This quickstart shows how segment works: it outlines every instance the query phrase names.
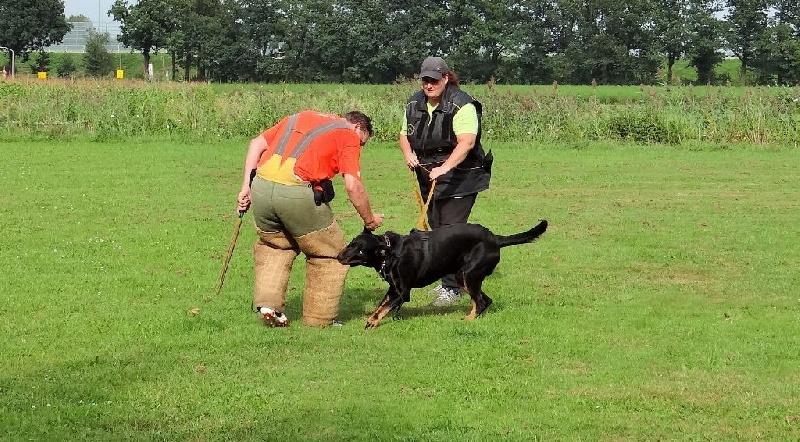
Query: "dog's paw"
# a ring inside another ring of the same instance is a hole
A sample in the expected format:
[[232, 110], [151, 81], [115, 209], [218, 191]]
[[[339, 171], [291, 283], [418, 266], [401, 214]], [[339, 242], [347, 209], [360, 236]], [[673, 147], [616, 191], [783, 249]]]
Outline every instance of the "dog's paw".
[[379, 325], [380, 319], [377, 319], [373, 317], [369, 317], [366, 322], [365, 327], [365, 329], [370, 329], [375, 328]]

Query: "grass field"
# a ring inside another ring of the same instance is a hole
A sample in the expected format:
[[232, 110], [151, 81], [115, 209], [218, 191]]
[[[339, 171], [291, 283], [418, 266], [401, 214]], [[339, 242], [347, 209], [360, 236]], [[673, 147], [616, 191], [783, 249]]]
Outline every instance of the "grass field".
[[[472, 219], [504, 234], [520, 232], [545, 217], [551, 226], [538, 242], [504, 249], [502, 262], [483, 287], [496, 301], [484, 317], [470, 323], [460, 320], [470, 307], [430, 308], [428, 290], [415, 290], [401, 321], [385, 320], [377, 330], [363, 330], [364, 319], [387, 287], [372, 271], [357, 267], [349, 273], [340, 313], [344, 327], [314, 330], [300, 325], [303, 262], [299, 259], [290, 285], [287, 314], [296, 322], [287, 329], [265, 329], [250, 311], [252, 228], [248, 214], [221, 296], [212, 296], [235, 220], [234, 203], [246, 141], [240, 140], [214, 144], [13, 142], [0, 144], [1, 279], [5, 297], [0, 307], [0, 440], [317, 440], [483, 441], [488, 440], [798, 440], [800, 436], [800, 298], [797, 265], [800, 260], [800, 158], [794, 149], [635, 146], [618, 144], [536, 145], [494, 143], [495, 165], [492, 188], [479, 197]], [[387, 214], [385, 229], [405, 232], [416, 223], [410, 177], [392, 143], [371, 143], [364, 152], [364, 178], [376, 209]], [[362, 228], [338, 181], [335, 209], [349, 238]]]

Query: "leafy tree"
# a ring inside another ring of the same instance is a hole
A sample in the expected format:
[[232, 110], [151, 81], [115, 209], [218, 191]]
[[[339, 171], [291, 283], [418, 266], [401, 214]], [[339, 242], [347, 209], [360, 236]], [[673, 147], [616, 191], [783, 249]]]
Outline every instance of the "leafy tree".
[[687, 56], [689, 60], [689, 65], [695, 68], [697, 72], [697, 84], [710, 84], [714, 82], [714, 68], [723, 60], [722, 45], [722, 23], [717, 17], [720, 7], [715, 0], [692, 0], [689, 12], [689, 23], [690, 35], [687, 46]]
[[[343, 49], [346, 59], [345, 65], [341, 67], [342, 81], [351, 82], [388, 83], [396, 80], [403, 65], [403, 50], [410, 47], [404, 34], [405, 18], [397, 14], [402, 2], [393, 1], [385, 2], [370, 0], [348, 0], [346, 4], [348, 9], [347, 19], [351, 25], [344, 30]], [[386, 18], [389, 13], [398, 20], [392, 22]], [[415, 62], [421, 63], [422, 57]]]
[[739, 59], [741, 63], [740, 74], [743, 84], [747, 84], [747, 70], [752, 62], [757, 56], [757, 40], [763, 38], [768, 26], [767, 13], [768, 4], [766, 0], [727, 0], [728, 13], [726, 17], [728, 22], [727, 39], [728, 47]]
[[651, 83], [655, 81], [655, 75], [660, 58], [654, 49], [655, 42], [651, 24], [652, 4], [647, 0], [634, 0], [625, 2], [618, 0], [599, 0], [588, 2], [580, 0], [560, 0], [557, 5], [562, 9], [563, 27], [570, 29], [569, 34], [572, 38], [565, 40], [566, 46], [560, 50], [562, 54], [564, 82], [576, 84], [587, 84], [594, 81], [603, 84]]
[[769, 28], [764, 38], [759, 41], [759, 54], [763, 55], [755, 62], [761, 71], [763, 79], [770, 80], [774, 79], [775, 83], [783, 85], [800, 84], [800, 5], [797, 1], [781, 0], [775, 5], [775, 25]]
[[113, 71], [113, 57], [107, 50], [105, 45], [109, 42], [109, 33], [100, 33], [93, 29], [89, 33], [86, 44], [83, 62], [86, 74], [96, 77], [101, 77], [106, 76]]
[[241, 22], [236, 28], [242, 32], [242, 36], [231, 46], [231, 50], [239, 53], [238, 60], [227, 60], [232, 54], [223, 57], [226, 66], [236, 66], [240, 77], [244, 75], [243, 70], [251, 69], [249, 77], [257, 81], [285, 81], [290, 60], [288, 53], [289, 46], [287, 42], [292, 28], [287, 21], [286, 9], [279, 1], [259, 0], [241, 0], [240, 5], [240, 12]]
[[188, 5], [183, 5], [181, 10], [183, 11], [182, 18], [178, 26], [184, 36], [183, 45], [181, 52], [184, 60], [184, 79], [189, 80], [189, 75], [194, 65], [198, 79], [205, 79], [213, 75], [220, 70], [218, 54], [222, 52], [221, 38], [223, 34], [222, 23], [222, 5], [220, 0], [189, 0]]
[[502, 68], [497, 73], [500, 81], [508, 83], [531, 83], [535, 84], [550, 83], [555, 79], [556, 62], [560, 60], [558, 56], [559, 42], [563, 29], [559, 27], [559, 11], [555, 3], [534, 1], [524, 1], [511, 6], [512, 12], [512, 22], [516, 23], [509, 40], [510, 51], [518, 53], [511, 65], [505, 62], [504, 67], [511, 68], [511, 72]]
[[308, 0], [301, 3], [294, 2], [287, 5], [286, 20], [293, 25], [286, 36], [288, 49], [286, 56], [287, 69], [290, 76], [300, 81], [323, 82], [340, 82], [346, 67], [354, 60], [347, 50], [348, 43], [346, 38], [350, 9], [343, 6], [337, 6], [326, 0]]
[[[421, 60], [430, 55], [444, 56], [465, 82], [548, 83], [588, 84], [593, 81], [609, 84], [654, 83], [657, 68], [666, 58], [668, 77], [676, 60], [685, 56], [698, 72], [698, 82], [710, 82], [721, 55], [719, 7], [727, 6], [726, 43], [743, 62], [743, 69], [757, 68], [763, 77], [788, 82], [798, 70], [793, 62], [800, 21], [800, 1], [787, 0], [555, 0], [547, 2], [532, 0], [337, 0], [115, 0], [108, 13], [122, 23], [119, 41], [143, 54], [144, 72], [148, 71], [151, 53], [166, 49], [171, 54], [173, 79], [180, 64], [185, 79], [198, 78], [220, 81], [270, 81], [387, 82], [417, 74]], [[49, 0], [0, 0], [0, 22], [7, 20], [6, 5], [46, 4]], [[783, 27], [770, 27], [764, 11], [772, 4]], [[110, 63], [93, 75], [105, 75], [114, 63]], [[87, 65], [98, 65], [87, 55]], [[78, 15], [71, 20], [89, 19]]]
[[655, 0], [655, 6], [653, 18], [653, 26], [658, 48], [666, 58], [667, 74], [667, 83], [672, 82], [673, 72], [674, 63], [683, 56], [687, 48], [687, 41], [689, 36], [688, 21], [687, 17], [689, 8], [689, 0]]
[[58, 67], [56, 71], [58, 77], [65, 78], [72, 77], [75, 72], [77, 71], [77, 67], [74, 62], [73, 58], [71, 54], [66, 53], [61, 56], [61, 63]]
[[174, 31], [179, 11], [179, 0], [141, 0], [130, 6], [127, 0], [116, 0], [107, 13], [121, 23], [120, 32], [117, 39], [126, 46], [141, 51], [143, 58], [143, 72], [149, 72], [150, 58], [151, 53], [167, 46], [170, 33]]
[[61, 42], [64, 36], [71, 28], [64, 18], [64, 0], [0, 0], [0, 44], [13, 50], [23, 61], [27, 61], [30, 53]]
[[40, 50], [37, 55], [36, 59], [34, 61], [30, 66], [32, 73], [44, 72], [48, 72], [50, 68], [50, 57], [49, 53], [43, 50]]
[[776, 10], [776, 18], [779, 23], [784, 23], [790, 26], [795, 33], [800, 32], [800, 2], [793, 0], [776, 0], [774, 6]]
[[[411, 78], [418, 73], [422, 60], [428, 56], [449, 56], [453, 51], [457, 36], [450, 30], [454, 25], [451, 19], [448, 23], [448, 16], [451, 12], [442, 6], [442, 2], [435, 0], [422, 0], [411, 2], [401, 0], [388, 3], [386, 11], [389, 26], [385, 28], [391, 32], [385, 33], [384, 38], [391, 42], [394, 52], [386, 55], [393, 58], [393, 64], [398, 67], [391, 77], [395, 78], [399, 76]], [[465, 69], [458, 69], [460, 74], [465, 73]], [[454, 70], [459, 66], [453, 65]]]
[[450, 58], [458, 68], [463, 81], [485, 82], [495, 77], [504, 60], [512, 53], [519, 53], [522, 49], [517, 38], [517, 29], [523, 22], [524, 12], [514, 4], [513, 0], [460, 0], [449, 3], [450, 12], [446, 24], [452, 36], [452, 52]]
[[780, 85], [791, 85], [800, 83], [800, 38], [788, 23], [780, 23], [769, 28], [760, 40], [756, 43], [757, 55], [753, 62], [753, 66], [759, 70], [759, 82], [764, 83], [772, 83]]

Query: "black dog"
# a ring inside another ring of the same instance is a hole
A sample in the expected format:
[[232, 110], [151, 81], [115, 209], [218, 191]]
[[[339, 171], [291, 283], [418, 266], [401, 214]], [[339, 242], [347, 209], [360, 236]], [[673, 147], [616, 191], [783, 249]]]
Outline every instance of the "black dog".
[[386, 295], [367, 321], [366, 328], [377, 327], [382, 318], [392, 311], [398, 310], [403, 303], [409, 301], [411, 288], [424, 287], [448, 274], [455, 274], [459, 284], [472, 298], [472, 310], [464, 319], [471, 320], [480, 315], [488, 308], [492, 301], [481, 289], [484, 279], [491, 274], [500, 260], [500, 248], [508, 246], [532, 242], [547, 230], [547, 221], [543, 220], [536, 226], [526, 232], [507, 236], [496, 235], [483, 226], [476, 224], [457, 224], [445, 226], [429, 231], [412, 230], [409, 235], [402, 235], [392, 232], [377, 236], [365, 228], [363, 233], [354, 238], [338, 256], [338, 261], [344, 265], [373, 267], [390, 285]]

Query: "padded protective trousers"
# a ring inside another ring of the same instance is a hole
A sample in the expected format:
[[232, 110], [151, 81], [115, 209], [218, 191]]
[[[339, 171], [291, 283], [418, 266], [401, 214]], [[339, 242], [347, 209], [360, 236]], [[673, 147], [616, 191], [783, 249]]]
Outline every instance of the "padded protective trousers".
[[298, 255], [300, 250], [294, 239], [281, 232], [265, 232], [257, 227], [258, 238], [253, 248], [255, 277], [254, 286], [254, 308], [268, 307], [279, 312], [285, 312], [285, 302], [286, 292], [293, 262]]
[[254, 305], [257, 309], [261, 307], [269, 307], [280, 312], [285, 312], [286, 292], [293, 262], [301, 250], [306, 256], [306, 275], [303, 299], [303, 323], [310, 326], [326, 326], [331, 325], [339, 311], [339, 304], [347, 272], [350, 268], [339, 263], [336, 257], [345, 245], [345, 236], [335, 221], [325, 229], [304, 235], [295, 239], [281, 232], [265, 232], [258, 229], [259, 238], [254, 246], [255, 281], [254, 286]]
[[336, 257], [346, 245], [344, 235], [338, 224], [334, 221], [331, 225], [324, 229], [301, 236], [296, 239], [300, 249], [306, 256], [307, 267], [303, 303], [303, 323], [310, 326], [327, 326], [332, 324], [337, 315], [346, 275], [349, 267], [339, 263]]

